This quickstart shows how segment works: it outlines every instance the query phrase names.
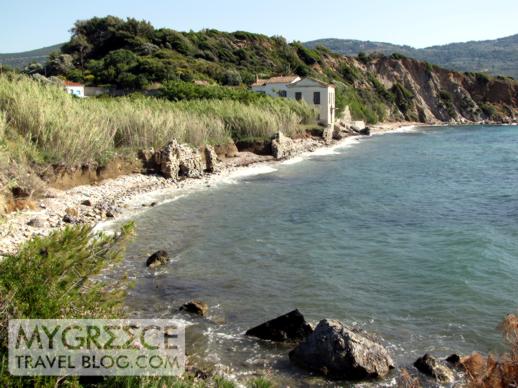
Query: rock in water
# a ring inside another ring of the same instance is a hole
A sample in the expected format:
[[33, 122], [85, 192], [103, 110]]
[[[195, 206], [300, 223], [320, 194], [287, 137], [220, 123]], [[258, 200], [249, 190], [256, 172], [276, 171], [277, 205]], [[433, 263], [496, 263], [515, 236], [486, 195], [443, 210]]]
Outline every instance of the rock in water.
[[446, 361], [451, 364], [455, 365], [459, 364], [461, 360], [460, 356], [456, 354], [453, 354], [446, 358]]
[[384, 377], [395, 365], [388, 352], [381, 344], [370, 338], [364, 333], [345, 327], [341, 322], [327, 319], [319, 322], [314, 332], [310, 335], [293, 350], [289, 354], [290, 360], [301, 367], [336, 379], [355, 380]]
[[180, 307], [180, 311], [183, 311], [201, 316], [206, 316], [208, 312], [208, 305], [205, 303], [201, 301], [192, 301], [187, 303], [186, 303]]
[[205, 158], [206, 164], [206, 171], [212, 173], [217, 172], [218, 170], [218, 159], [217, 154], [213, 146], [207, 145], [206, 145], [204, 149]]
[[312, 328], [305, 320], [303, 315], [297, 310], [295, 310], [286, 314], [264, 323], [247, 331], [246, 336], [253, 336], [261, 339], [274, 341], [278, 342], [287, 341], [302, 340], [313, 332]]
[[371, 128], [367, 127], [363, 129], [358, 131], [358, 134], [366, 136], [370, 136], [370, 129]]
[[293, 153], [294, 145], [293, 140], [283, 135], [282, 132], [278, 132], [278, 133], [272, 141], [271, 145], [272, 151], [272, 155], [277, 159], [282, 159], [288, 157]]
[[166, 264], [169, 260], [168, 252], [161, 250], [154, 253], [147, 259], [146, 264], [147, 267], [154, 268]]
[[415, 361], [414, 366], [422, 373], [432, 377], [442, 383], [451, 383], [454, 381], [454, 377], [453, 373], [449, 368], [442, 364], [434, 357], [426, 353], [424, 356], [420, 358]]
[[178, 179], [179, 176], [194, 178], [198, 178], [202, 176], [204, 170], [201, 156], [198, 151], [193, 149], [187, 145], [180, 145], [175, 139], [160, 150], [155, 153], [155, 161], [162, 175], [167, 178]]

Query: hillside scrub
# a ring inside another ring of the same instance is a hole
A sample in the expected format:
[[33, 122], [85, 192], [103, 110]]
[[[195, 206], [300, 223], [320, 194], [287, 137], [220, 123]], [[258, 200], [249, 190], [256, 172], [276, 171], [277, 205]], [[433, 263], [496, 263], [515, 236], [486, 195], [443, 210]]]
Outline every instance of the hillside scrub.
[[250, 138], [266, 138], [281, 130], [290, 136], [300, 132], [302, 125], [314, 122], [315, 112], [309, 105], [293, 101], [269, 98], [253, 101], [241, 102], [230, 99], [196, 100], [173, 102], [142, 96], [131, 97], [78, 99], [65, 93], [60, 86], [35, 81], [25, 76], [0, 76], [0, 129], [5, 133], [3, 142], [10, 145], [8, 152], [24, 152], [30, 162], [75, 165], [92, 161], [105, 162], [116, 152], [148, 147], [160, 147], [172, 139], [195, 146], [208, 143], [228, 143], [231, 137], [235, 139]]

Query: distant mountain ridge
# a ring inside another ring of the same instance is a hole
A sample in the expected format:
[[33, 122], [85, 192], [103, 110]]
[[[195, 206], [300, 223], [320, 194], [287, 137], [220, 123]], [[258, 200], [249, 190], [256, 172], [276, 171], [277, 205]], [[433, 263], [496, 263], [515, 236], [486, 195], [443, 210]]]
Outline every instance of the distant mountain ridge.
[[45, 63], [50, 53], [56, 51], [60, 51], [60, 49], [63, 44], [58, 44], [29, 51], [16, 53], [8, 53], [0, 54], [0, 64], [4, 64], [10, 66], [14, 68], [22, 69], [29, 64], [34, 62]]
[[426, 61], [452, 70], [474, 72], [485, 72], [495, 75], [509, 76], [518, 79], [518, 34], [494, 40], [474, 41], [433, 46], [421, 49], [417, 49], [410, 46], [380, 42], [340, 39], [321, 39], [303, 43], [310, 48], [314, 48], [320, 45], [328, 48], [337, 53], [347, 55], [357, 55], [361, 52], [369, 53], [378, 52], [387, 55], [398, 53], [420, 60]]

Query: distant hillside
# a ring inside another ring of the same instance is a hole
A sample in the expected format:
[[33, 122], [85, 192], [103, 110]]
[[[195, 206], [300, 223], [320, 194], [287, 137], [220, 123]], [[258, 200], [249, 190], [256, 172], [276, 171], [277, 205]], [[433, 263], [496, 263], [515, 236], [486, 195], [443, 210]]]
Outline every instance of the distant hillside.
[[22, 69], [29, 64], [34, 62], [45, 63], [50, 53], [55, 51], [59, 51], [62, 45], [62, 44], [55, 45], [38, 49], [24, 52], [16, 53], [10, 53], [0, 54], [0, 63], [10, 66], [15, 68]]
[[503, 78], [496, 78], [477, 73], [461, 74], [426, 63], [399, 56], [364, 55], [358, 58], [336, 54], [322, 47], [311, 49], [298, 42], [289, 43], [282, 37], [273, 37], [241, 31], [230, 33], [209, 29], [196, 32], [181, 32], [165, 28], [156, 29], [148, 22], [110, 16], [75, 22], [71, 39], [61, 47], [61, 54], [50, 56], [44, 70], [45, 74], [61, 76], [92, 85], [104, 85], [134, 91], [161, 86], [170, 91], [169, 97], [174, 100], [179, 88], [169, 86], [174, 82], [195, 85], [194, 80], [244, 89], [259, 77], [290, 74], [312, 77], [336, 85], [336, 106], [338, 111], [348, 106], [353, 118], [366, 120], [371, 123], [389, 120], [403, 120], [429, 122], [469, 122], [487, 120], [510, 122], [518, 118], [518, 82]]
[[320, 45], [324, 46], [337, 53], [345, 55], [356, 55], [361, 52], [370, 53], [377, 52], [387, 55], [398, 53], [454, 70], [474, 72], [485, 72], [495, 75], [511, 76], [518, 79], [518, 34], [512, 36], [495, 40], [464, 42], [418, 49], [408, 46], [401, 46], [388, 43], [352, 40], [334, 39], [322, 39], [305, 43], [306, 47], [314, 48]]

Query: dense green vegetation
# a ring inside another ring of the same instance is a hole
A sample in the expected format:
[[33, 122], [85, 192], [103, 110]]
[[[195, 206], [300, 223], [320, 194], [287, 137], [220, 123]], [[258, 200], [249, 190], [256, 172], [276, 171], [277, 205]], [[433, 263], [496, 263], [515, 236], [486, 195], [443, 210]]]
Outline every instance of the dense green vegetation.
[[328, 39], [322, 39], [305, 43], [306, 47], [313, 48], [323, 45], [334, 52], [349, 56], [372, 53], [380, 53], [386, 55], [403, 55], [420, 60], [426, 61], [452, 70], [474, 72], [488, 72], [494, 75], [510, 76], [518, 79], [518, 34], [504, 38], [493, 40], [450, 44], [418, 49], [411, 47], [379, 42], [368, 42], [356, 40]]
[[289, 100], [264, 97], [253, 99], [248, 97], [251, 93], [240, 91], [230, 92], [222, 99], [191, 99], [175, 102], [143, 96], [132, 96], [117, 98], [78, 99], [64, 93], [60, 86], [36, 81], [22, 75], [0, 76], [0, 142], [12, 157], [24, 158], [34, 163], [63, 163], [67, 165], [74, 165], [91, 161], [103, 162], [110, 158], [118, 149], [133, 150], [144, 147], [160, 147], [172, 139], [196, 146], [203, 144], [228, 143], [230, 139], [255, 138], [266, 139], [280, 130], [290, 136], [300, 133], [304, 125], [314, 123], [315, 111], [306, 104]]
[[[255, 102], [260, 99], [245, 90], [258, 76], [262, 78], [283, 74], [297, 74], [301, 76], [310, 76], [337, 85], [337, 107], [339, 113], [346, 105], [353, 104], [351, 111], [355, 119], [363, 119], [371, 123], [383, 120], [392, 109], [392, 101], [386, 94], [379, 96], [377, 89], [356, 91], [358, 83], [366, 79], [366, 74], [357, 68], [348, 60], [330, 53], [325, 47], [308, 48], [299, 42], [289, 44], [283, 37], [272, 37], [240, 31], [229, 33], [213, 30], [204, 30], [197, 32], [180, 32], [169, 29], [156, 29], [147, 22], [130, 19], [125, 20], [110, 16], [77, 22], [72, 30], [73, 34], [69, 42], [63, 45], [60, 52], [53, 53], [40, 72], [49, 75], [56, 75], [93, 85], [100, 85], [129, 90], [139, 90], [162, 85], [162, 95], [173, 101], [199, 99], [227, 99], [248, 103]], [[209, 86], [196, 84], [192, 81], [204, 81]], [[223, 88], [218, 86], [229, 86], [233, 88]]]
[[289, 72], [306, 75], [312, 72], [308, 66], [321, 62], [321, 54], [316, 50], [308, 49], [297, 43], [290, 45], [283, 38], [266, 36], [244, 32], [226, 33], [214, 30], [205, 30], [198, 32], [180, 32], [169, 29], [156, 29], [148, 22], [131, 19], [124, 20], [109, 16], [104, 18], [95, 18], [85, 21], [79, 21], [74, 25], [72, 39], [61, 48], [61, 52], [51, 55], [46, 65], [46, 74], [63, 75], [73, 80], [79, 80], [98, 85], [112, 85], [122, 88], [137, 89], [145, 87], [151, 83], [172, 80], [192, 81], [194, 79], [214, 81], [223, 85], [252, 84], [257, 74], [277, 74]]

